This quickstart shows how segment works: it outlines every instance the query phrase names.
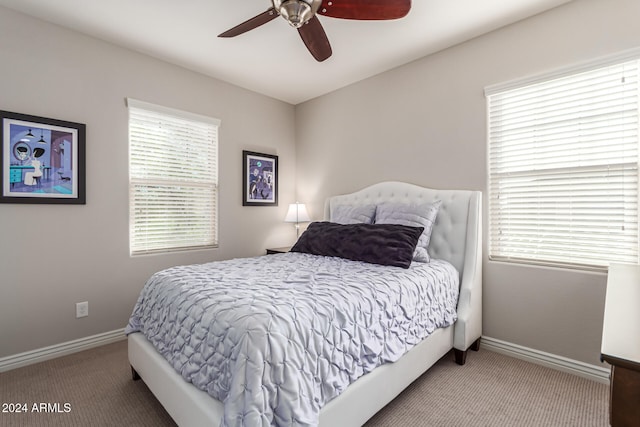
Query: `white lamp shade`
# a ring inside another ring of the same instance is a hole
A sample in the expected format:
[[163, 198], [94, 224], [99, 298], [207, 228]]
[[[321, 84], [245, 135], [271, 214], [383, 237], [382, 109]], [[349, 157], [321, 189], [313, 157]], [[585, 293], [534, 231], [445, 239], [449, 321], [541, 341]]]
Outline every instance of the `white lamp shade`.
[[305, 222], [309, 222], [311, 221], [306, 209], [305, 204], [299, 203], [295, 203], [289, 205], [288, 211], [284, 222], [291, 222], [296, 223]]

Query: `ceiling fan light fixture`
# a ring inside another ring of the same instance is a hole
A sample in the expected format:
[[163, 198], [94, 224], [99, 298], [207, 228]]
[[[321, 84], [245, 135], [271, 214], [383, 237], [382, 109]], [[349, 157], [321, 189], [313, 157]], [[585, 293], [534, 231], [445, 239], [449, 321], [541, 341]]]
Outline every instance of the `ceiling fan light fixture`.
[[314, 16], [322, 2], [321, 0], [272, 0], [274, 7], [279, 13], [289, 24], [295, 28], [299, 28], [307, 22]]
[[312, 17], [311, 8], [307, 3], [301, 1], [297, 1], [287, 1], [282, 4], [282, 8], [280, 10], [282, 16], [288, 21], [290, 25], [296, 28], [300, 27]]

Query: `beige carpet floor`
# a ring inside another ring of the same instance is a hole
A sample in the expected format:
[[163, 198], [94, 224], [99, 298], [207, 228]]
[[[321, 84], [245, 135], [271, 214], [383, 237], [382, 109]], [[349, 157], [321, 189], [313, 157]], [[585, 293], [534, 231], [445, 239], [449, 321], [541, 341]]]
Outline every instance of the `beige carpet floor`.
[[[478, 352], [470, 352], [465, 366], [456, 366], [451, 355], [446, 356], [367, 423], [367, 427], [449, 426], [534, 427], [548, 426], [603, 427], [608, 426], [608, 386], [482, 349]], [[126, 353], [126, 340], [68, 356], [0, 374], [0, 404], [27, 404], [27, 413], [12, 413], [0, 412], [0, 426], [98, 426], [176, 426], [142, 381], [132, 381]], [[34, 404], [44, 412], [34, 411]]]

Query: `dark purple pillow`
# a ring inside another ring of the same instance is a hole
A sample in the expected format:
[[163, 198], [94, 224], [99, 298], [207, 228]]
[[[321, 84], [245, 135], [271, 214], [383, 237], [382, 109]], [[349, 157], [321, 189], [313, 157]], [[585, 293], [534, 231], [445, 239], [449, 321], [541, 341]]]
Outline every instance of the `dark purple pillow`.
[[424, 228], [394, 224], [340, 224], [328, 222], [312, 222], [290, 251], [326, 256], [339, 257], [352, 260], [384, 265], [406, 268], [410, 266], [416, 246]]

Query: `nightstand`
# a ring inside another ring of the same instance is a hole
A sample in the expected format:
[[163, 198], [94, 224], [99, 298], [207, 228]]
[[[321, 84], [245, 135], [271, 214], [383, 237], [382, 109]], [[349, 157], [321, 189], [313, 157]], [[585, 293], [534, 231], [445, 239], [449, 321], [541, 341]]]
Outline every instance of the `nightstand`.
[[640, 267], [636, 265], [617, 265], [613, 264], [609, 267], [607, 281], [601, 351], [601, 360], [608, 362], [611, 366], [609, 412], [610, 417], [609, 422], [612, 427], [638, 426], [640, 422], [640, 410], [638, 403], [640, 396], [640, 315], [637, 304], [640, 300], [640, 290], [637, 285], [640, 279]]
[[292, 246], [285, 246], [287, 247], [271, 248], [266, 249], [266, 251], [267, 255], [272, 254], [276, 254], [289, 252]]

